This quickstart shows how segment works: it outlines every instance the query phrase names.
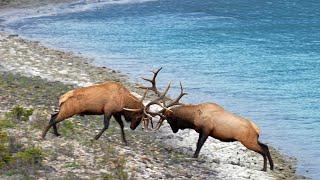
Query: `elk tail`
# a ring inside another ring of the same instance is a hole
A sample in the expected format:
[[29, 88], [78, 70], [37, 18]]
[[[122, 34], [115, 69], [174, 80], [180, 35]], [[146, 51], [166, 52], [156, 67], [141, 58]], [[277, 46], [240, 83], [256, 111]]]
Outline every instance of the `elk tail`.
[[250, 122], [252, 126], [255, 130], [258, 135], [260, 134], [260, 130], [258, 126], [251, 121], [248, 122]]

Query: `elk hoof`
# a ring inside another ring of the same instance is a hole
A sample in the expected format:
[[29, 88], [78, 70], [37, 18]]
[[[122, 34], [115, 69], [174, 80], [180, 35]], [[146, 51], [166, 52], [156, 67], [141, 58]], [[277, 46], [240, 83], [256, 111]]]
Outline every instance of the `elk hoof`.
[[101, 137], [99, 136], [98, 135], [94, 137], [93, 141], [97, 140]]
[[262, 168], [261, 171], [265, 171], [266, 173], [266, 168]]

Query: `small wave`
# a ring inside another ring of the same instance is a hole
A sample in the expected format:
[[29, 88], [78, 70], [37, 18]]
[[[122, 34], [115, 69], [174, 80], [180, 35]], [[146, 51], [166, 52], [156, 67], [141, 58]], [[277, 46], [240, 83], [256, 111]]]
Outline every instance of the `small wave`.
[[34, 18], [46, 16], [51, 16], [79, 12], [88, 11], [103, 7], [107, 5], [116, 4], [126, 4], [143, 3], [153, 1], [157, 1], [155, 0], [95, 0], [87, 1], [82, 0], [70, 3], [66, 3], [52, 4], [36, 8], [26, 9], [8, 9], [0, 13], [0, 19], [4, 20], [0, 23], [4, 24], [8, 24], [25, 19], [32, 18]]

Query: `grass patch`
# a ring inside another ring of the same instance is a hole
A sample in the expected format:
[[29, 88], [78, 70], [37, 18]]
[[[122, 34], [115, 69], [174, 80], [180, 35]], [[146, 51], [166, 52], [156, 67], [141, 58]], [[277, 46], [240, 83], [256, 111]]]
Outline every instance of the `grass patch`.
[[16, 174], [20, 174], [26, 177], [29, 177], [29, 175], [34, 175], [37, 170], [41, 169], [42, 165], [42, 161], [44, 156], [43, 150], [37, 147], [31, 147], [23, 148], [22, 144], [17, 143], [16, 139], [13, 137], [8, 136], [7, 132], [1, 131], [0, 132], [0, 174], [5, 174], [9, 176]]
[[3, 129], [11, 128], [15, 127], [15, 125], [11, 120], [7, 119], [0, 119], [0, 130]]
[[59, 130], [62, 134], [62, 135], [67, 137], [75, 134], [75, 127], [73, 122], [69, 120], [65, 120], [67, 121], [63, 121], [60, 126], [59, 129]]
[[5, 114], [5, 116], [9, 119], [11, 119], [17, 121], [27, 121], [32, 114], [33, 113], [33, 109], [31, 109], [25, 108], [19, 105], [18, 105], [14, 107], [11, 110]]
[[121, 180], [126, 180], [128, 179], [128, 175], [126, 171], [125, 172], [125, 168], [126, 160], [124, 156], [120, 156], [115, 163], [116, 163], [116, 168], [114, 169], [116, 177]]
[[65, 164], [64, 167], [67, 168], [71, 168], [75, 169], [80, 167], [80, 165], [78, 163], [74, 162], [69, 162]]
[[58, 104], [58, 100], [60, 95], [61, 95], [69, 90], [74, 89], [74, 86], [70, 85], [65, 85], [59, 82], [49, 82], [38, 77], [26, 77], [18, 74], [14, 74], [7, 72], [0, 71], [0, 94], [2, 95], [3, 99], [1, 99], [5, 102], [5, 107], [14, 107], [17, 101], [21, 102], [21, 105], [27, 106], [32, 105], [35, 107], [41, 106], [51, 109], [51, 107]]
[[15, 154], [15, 161], [19, 161], [23, 163], [28, 163], [28, 164], [33, 166], [34, 165], [41, 164], [42, 160], [44, 155], [43, 154], [42, 149], [41, 149], [37, 147], [30, 147], [22, 151]]
[[110, 174], [104, 174], [103, 176], [103, 180], [116, 180], [116, 177], [114, 175]]
[[0, 131], [0, 168], [2, 168], [8, 163], [11, 161], [12, 157], [9, 150], [9, 146], [8, 143], [9, 145], [8, 134], [6, 132]]
[[100, 167], [102, 168], [106, 167], [103, 165], [108, 164], [110, 165], [109, 173], [105, 173], [102, 175], [103, 179], [110, 180], [117, 179], [124, 180], [128, 179], [128, 174], [125, 169], [126, 169], [126, 160], [125, 156], [121, 155], [119, 155], [119, 152], [115, 149], [114, 145], [108, 143], [108, 144], [101, 142], [98, 141], [93, 144], [93, 148], [101, 149], [101, 151], [105, 152], [102, 157], [99, 157], [102, 159], [97, 160], [98, 165], [99, 164], [103, 166]]

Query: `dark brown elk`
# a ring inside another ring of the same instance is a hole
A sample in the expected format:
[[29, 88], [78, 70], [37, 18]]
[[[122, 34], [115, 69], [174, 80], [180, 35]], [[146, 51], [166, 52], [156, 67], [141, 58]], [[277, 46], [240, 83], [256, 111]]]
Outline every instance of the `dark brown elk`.
[[[270, 168], [273, 171], [273, 162], [267, 145], [259, 142], [259, 129], [252, 121], [236, 115], [226, 110], [220, 106], [214, 103], [205, 103], [194, 105], [186, 105], [179, 102], [179, 100], [187, 93], [184, 93], [180, 82], [181, 91], [180, 95], [174, 100], [172, 100], [166, 105], [165, 101], [170, 99], [166, 97], [170, 84], [166, 90], [162, 95], [158, 90], [159, 97], [146, 105], [144, 111], [153, 116], [160, 115], [160, 119], [157, 125], [156, 129], [159, 129], [165, 119], [167, 120], [173, 132], [177, 133], [179, 129], [193, 129], [200, 134], [199, 135], [196, 150], [193, 157], [197, 158], [201, 149], [201, 148], [209, 136], [224, 142], [240, 141], [245, 147], [262, 155], [264, 160], [263, 169], [265, 172], [267, 168], [267, 159], [269, 160]], [[161, 111], [157, 112], [150, 111], [150, 106], [154, 104], [160, 105], [163, 109]]]
[[80, 88], [72, 90], [66, 93], [60, 97], [59, 102], [59, 111], [51, 115], [51, 120], [50, 118], [49, 124], [44, 130], [42, 134], [42, 138], [44, 139], [49, 129], [53, 126], [54, 134], [57, 136], [61, 135], [58, 132], [56, 124], [62, 121], [75, 115], [104, 115], [104, 126], [100, 132], [96, 135], [94, 139], [98, 139], [103, 133], [108, 128], [110, 119], [112, 115], [119, 124], [121, 128], [121, 133], [123, 142], [127, 145], [124, 130], [124, 125], [121, 117], [124, 116], [125, 120], [131, 123], [130, 127], [133, 131], [140, 124], [141, 120], [148, 118], [144, 113], [144, 106], [142, 102], [145, 97], [147, 92], [146, 91], [144, 95], [141, 100], [134, 96], [129, 90], [119, 83], [115, 82], [107, 82], [98, 84], [87, 87]]

